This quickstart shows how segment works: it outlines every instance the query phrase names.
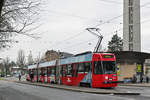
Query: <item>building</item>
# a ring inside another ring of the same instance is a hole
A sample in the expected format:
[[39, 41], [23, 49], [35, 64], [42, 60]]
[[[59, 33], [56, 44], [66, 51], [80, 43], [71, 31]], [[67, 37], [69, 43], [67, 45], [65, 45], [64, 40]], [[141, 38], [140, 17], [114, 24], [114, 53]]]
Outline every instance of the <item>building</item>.
[[143, 76], [144, 75], [145, 75], [146, 68], [145, 70], [144, 65], [146, 59], [150, 59], [150, 53], [139, 52], [131, 51], [115, 51], [117, 52], [112, 52], [114, 53], [116, 57], [116, 61], [118, 68], [118, 72], [119, 80], [122, 80], [120, 81], [127, 79], [132, 79], [134, 75], [139, 76], [139, 78]]
[[141, 50], [141, 31], [140, 27], [141, 29], [140, 22], [140, 0], [124, 0], [124, 4], [123, 19], [123, 50], [126, 51], [136, 51], [140, 52]]
[[150, 59], [146, 59], [144, 66], [145, 70], [144, 74], [145, 72], [145, 76], [146, 75], [150, 77]]
[[72, 56], [74, 55], [66, 52], [59, 52], [52, 50], [47, 50], [45, 54], [45, 57], [46, 61], [56, 60], [56, 59], [68, 57]]

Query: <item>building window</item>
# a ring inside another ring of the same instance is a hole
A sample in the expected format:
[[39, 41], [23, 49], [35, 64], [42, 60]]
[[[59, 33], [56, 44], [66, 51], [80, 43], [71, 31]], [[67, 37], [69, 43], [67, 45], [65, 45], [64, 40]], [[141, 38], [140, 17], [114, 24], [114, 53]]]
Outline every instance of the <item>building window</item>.
[[129, 42], [133, 42], [133, 25], [129, 25]]
[[129, 6], [133, 6], [133, 0], [129, 0]]
[[129, 7], [129, 24], [133, 24], [133, 7]]

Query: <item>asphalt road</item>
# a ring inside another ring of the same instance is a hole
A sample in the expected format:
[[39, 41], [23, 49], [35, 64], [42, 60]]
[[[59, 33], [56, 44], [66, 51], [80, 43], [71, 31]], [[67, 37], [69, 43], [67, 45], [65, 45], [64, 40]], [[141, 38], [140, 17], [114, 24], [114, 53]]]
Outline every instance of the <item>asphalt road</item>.
[[137, 93], [135, 92], [142, 94], [140, 95], [136, 95], [138, 96], [132, 95], [125, 95], [127, 96], [124, 95], [119, 97], [129, 98], [133, 100], [150, 100], [150, 87], [139, 87], [125, 86], [120, 86], [116, 88], [117, 90], [130, 92], [134, 92]]
[[132, 98], [124, 97], [109, 95], [92, 94], [88, 93], [74, 92], [62, 90], [52, 88], [48, 88], [36, 86], [28, 85], [17, 83], [4, 81], [0, 81], [0, 100], [133, 100]]

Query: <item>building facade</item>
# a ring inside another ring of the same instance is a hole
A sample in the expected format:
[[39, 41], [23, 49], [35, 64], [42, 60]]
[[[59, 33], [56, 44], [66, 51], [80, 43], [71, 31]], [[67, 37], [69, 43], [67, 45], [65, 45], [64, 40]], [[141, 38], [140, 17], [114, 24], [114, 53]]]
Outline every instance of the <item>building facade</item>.
[[69, 57], [73, 56], [73, 54], [65, 52], [62, 52], [58, 51], [58, 52], [54, 50], [47, 50], [45, 54], [45, 57], [46, 61], [50, 61], [55, 60], [61, 58]]
[[150, 77], [150, 59], [146, 59], [144, 66], [145, 70], [144, 74], [145, 72], [145, 76], [146, 75]]
[[[119, 78], [120, 81], [127, 79], [131, 79], [132, 80], [134, 75], [138, 77], [138, 81], [136, 82], [140, 82], [140, 78], [146, 75], [145, 73], [147, 70], [145, 68], [145, 64], [144, 64], [146, 59], [150, 59], [150, 53], [141, 52], [129, 51], [115, 51], [117, 52], [112, 52], [115, 54], [116, 58], [116, 63], [118, 68], [117, 68], [118, 70], [117, 71]], [[149, 68], [148, 66], [147, 68]]]
[[123, 50], [126, 51], [136, 51], [140, 52], [141, 50], [141, 33], [140, 18], [140, 0], [124, 0], [124, 4], [123, 19]]

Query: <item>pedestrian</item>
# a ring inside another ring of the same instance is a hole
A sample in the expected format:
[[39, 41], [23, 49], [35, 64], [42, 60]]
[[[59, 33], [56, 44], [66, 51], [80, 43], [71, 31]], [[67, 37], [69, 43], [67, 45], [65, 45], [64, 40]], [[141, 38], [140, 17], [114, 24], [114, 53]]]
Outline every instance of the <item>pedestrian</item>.
[[149, 83], [149, 78], [150, 77], [146, 76], [146, 82]]
[[19, 77], [18, 75], [19, 78], [19, 81], [21, 81], [21, 73], [19, 73]]
[[34, 75], [32, 71], [30, 74], [31, 83], [33, 80]]
[[137, 79], [135, 73], [133, 76], [133, 83], [136, 83]]
[[143, 83], [143, 76], [140, 76], [140, 83]]

